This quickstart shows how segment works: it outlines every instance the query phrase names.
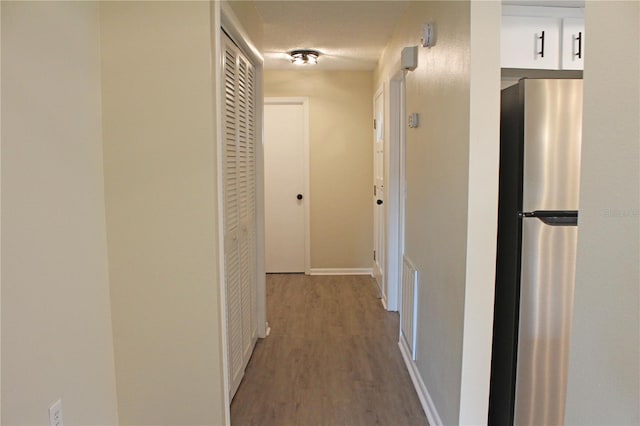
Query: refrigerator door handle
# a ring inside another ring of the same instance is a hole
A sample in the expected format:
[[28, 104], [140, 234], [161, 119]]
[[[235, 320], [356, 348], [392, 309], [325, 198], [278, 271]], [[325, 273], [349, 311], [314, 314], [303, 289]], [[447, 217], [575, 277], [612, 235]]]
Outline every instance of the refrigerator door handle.
[[563, 217], [536, 217], [540, 220], [547, 225], [554, 226], [577, 226], [578, 222], [577, 216], [567, 216]]
[[554, 226], [577, 226], [578, 222], [578, 211], [532, 211], [530, 212], [519, 212], [519, 218], [537, 218], [547, 225]]

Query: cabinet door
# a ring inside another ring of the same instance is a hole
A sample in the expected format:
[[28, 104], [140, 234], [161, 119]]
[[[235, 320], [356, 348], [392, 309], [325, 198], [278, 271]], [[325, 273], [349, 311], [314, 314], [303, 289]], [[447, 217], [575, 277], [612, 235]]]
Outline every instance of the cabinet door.
[[561, 22], [559, 18], [541, 17], [502, 16], [501, 50], [501, 67], [506, 68], [549, 69], [559, 69], [560, 32]]
[[562, 22], [562, 69], [569, 70], [582, 70], [584, 66], [585, 36], [584, 27], [584, 18], [564, 18]]

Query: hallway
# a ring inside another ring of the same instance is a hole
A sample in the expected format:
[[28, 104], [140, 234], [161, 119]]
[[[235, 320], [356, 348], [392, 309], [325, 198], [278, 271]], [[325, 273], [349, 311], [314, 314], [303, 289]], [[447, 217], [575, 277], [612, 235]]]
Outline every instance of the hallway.
[[267, 276], [267, 312], [272, 333], [265, 339], [258, 341], [242, 382], [231, 405], [231, 417], [233, 426], [250, 425], [428, 425], [428, 423], [403, 362], [397, 343], [399, 322], [397, 313], [386, 312], [378, 300], [374, 281], [369, 276], [315, 276], [274, 274]]

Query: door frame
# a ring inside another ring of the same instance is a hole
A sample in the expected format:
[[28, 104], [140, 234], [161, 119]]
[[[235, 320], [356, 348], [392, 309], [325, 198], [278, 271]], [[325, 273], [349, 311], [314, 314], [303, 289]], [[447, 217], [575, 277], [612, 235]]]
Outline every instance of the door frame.
[[[303, 161], [304, 191], [304, 241], [305, 250], [304, 257], [304, 271], [305, 275], [310, 275], [311, 264], [310, 245], [310, 217], [311, 203], [310, 182], [309, 159], [309, 97], [264, 97], [264, 106], [269, 105], [301, 105], [303, 109]], [[266, 170], [263, 170], [263, 178]], [[263, 218], [264, 216], [264, 206], [263, 208]], [[264, 183], [261, 185], [264, 187]]]
[[387, 241], [385, 277], [387, 281], [387, 308], [391, 311], [400, 311], [402, 296], [402, 268], [404, 251], [406, 183], [405, 169], [406, 135], [406, 101], [405, 70], [399, 70], [389, 81], [389, 135], [385, 142], [386, 146], [385, 161], [388, 173], [386, 173], [387, 185], [386, 197]]

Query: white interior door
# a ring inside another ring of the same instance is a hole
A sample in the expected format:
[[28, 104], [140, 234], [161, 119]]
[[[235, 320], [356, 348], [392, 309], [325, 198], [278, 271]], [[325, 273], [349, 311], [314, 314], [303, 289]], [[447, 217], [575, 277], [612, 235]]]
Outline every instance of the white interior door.
[[379, 288], [383, 300], [386, 304], [386, 292], [384, 274], [385, 244], [385, 217], [384, 158], [385, 153], [384, 134], [384, 101], [383, 92], [381, 89], [376, 95], [374, 101], [374, 142], [373, 146], [374, 156], [373, 208], [374, 228], [373, 272]]
[[308, 265], [307, 254], [306, 210], [309, 204], [309, 197], [306, 173], [307, 118], [306, 99], [288, 99], [266, 98], [265, 102], [264, 123], [265, 204], [265, 267], [267, 273], [300, 273], [307, 272]]

